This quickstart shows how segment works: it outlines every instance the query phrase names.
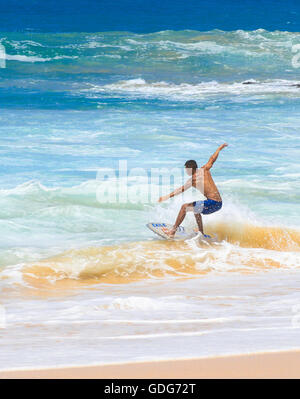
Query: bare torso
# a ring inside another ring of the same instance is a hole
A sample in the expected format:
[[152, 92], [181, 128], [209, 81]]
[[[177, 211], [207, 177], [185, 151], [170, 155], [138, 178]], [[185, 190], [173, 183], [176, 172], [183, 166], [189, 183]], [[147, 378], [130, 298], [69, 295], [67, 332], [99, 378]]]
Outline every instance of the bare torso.
[[214, 181], [209, 170], [203, 167], [199, 168], [194, 174], [192, 178], [192, 186], [201, 191], [201, 192], [207, 199], [211, 199], [215, 201], [222, 201], [222, 199]]

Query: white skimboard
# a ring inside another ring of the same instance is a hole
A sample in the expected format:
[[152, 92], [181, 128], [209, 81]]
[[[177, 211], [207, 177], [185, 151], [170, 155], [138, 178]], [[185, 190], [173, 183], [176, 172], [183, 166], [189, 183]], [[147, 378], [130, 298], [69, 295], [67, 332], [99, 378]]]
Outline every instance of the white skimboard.
[[147, 227], [156, 234], [165, 239], [170, 240], [183, 240], [190, 239], [194, 237], [199, 233], [197, 229], [186, 228], [182, 226], [179, 226], [174, 236], [175, 237], [170, 238], [164, 231], [164, 229], [168, 229], [168, 230], [172, 228], [172, 225], [165, 223], [152, 223], [154, 222], [146, 224]]

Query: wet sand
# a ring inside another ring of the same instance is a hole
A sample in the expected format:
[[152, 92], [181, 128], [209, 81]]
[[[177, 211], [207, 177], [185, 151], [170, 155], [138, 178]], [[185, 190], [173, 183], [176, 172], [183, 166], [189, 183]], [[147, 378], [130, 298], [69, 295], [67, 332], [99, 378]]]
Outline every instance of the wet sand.
[[0, 379], [20, 378], [23, 379], [60, 379], [64, 378], [71, 379], [101, 379], [105, 378], [110, 379], [131, 378], [135, 379], [144, 378], [172, 378], [176, 379], [181, 378], [274, 378], [291, 378], [296, 379], [300, 378], [300, 350], [295, 350], [291, 351], [286, 351], [246, 354], [204, 358], [181, 359], [109, 364], [103, 365], [54, 367], [50, 368], [40, 368], [5, 370], [0, 371]]

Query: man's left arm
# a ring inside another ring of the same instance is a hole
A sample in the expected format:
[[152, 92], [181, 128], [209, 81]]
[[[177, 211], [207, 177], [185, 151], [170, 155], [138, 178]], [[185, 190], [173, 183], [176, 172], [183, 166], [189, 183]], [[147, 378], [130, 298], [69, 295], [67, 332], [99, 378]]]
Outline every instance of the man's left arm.
[[209, 159], [207, 163], [203, 166], [203, 168], [208, 170], [212, 167], [214, 163], [217, 159], [221, 150], [229, 145], [226, 143], [225, 143], [221, 145]]

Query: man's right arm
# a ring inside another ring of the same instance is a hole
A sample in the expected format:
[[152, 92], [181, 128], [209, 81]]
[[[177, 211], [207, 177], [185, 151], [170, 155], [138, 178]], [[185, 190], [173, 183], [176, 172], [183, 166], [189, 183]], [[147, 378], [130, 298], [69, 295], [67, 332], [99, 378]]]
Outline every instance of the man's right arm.
[[189, 178], [184, 185], [178, 188], [169, 194], [165, 196], [160, 197], [158, 201], [158, 202], [162, 202], [168, 199], [180, 194], [191, 187], [192, 185], [192, 178]]

